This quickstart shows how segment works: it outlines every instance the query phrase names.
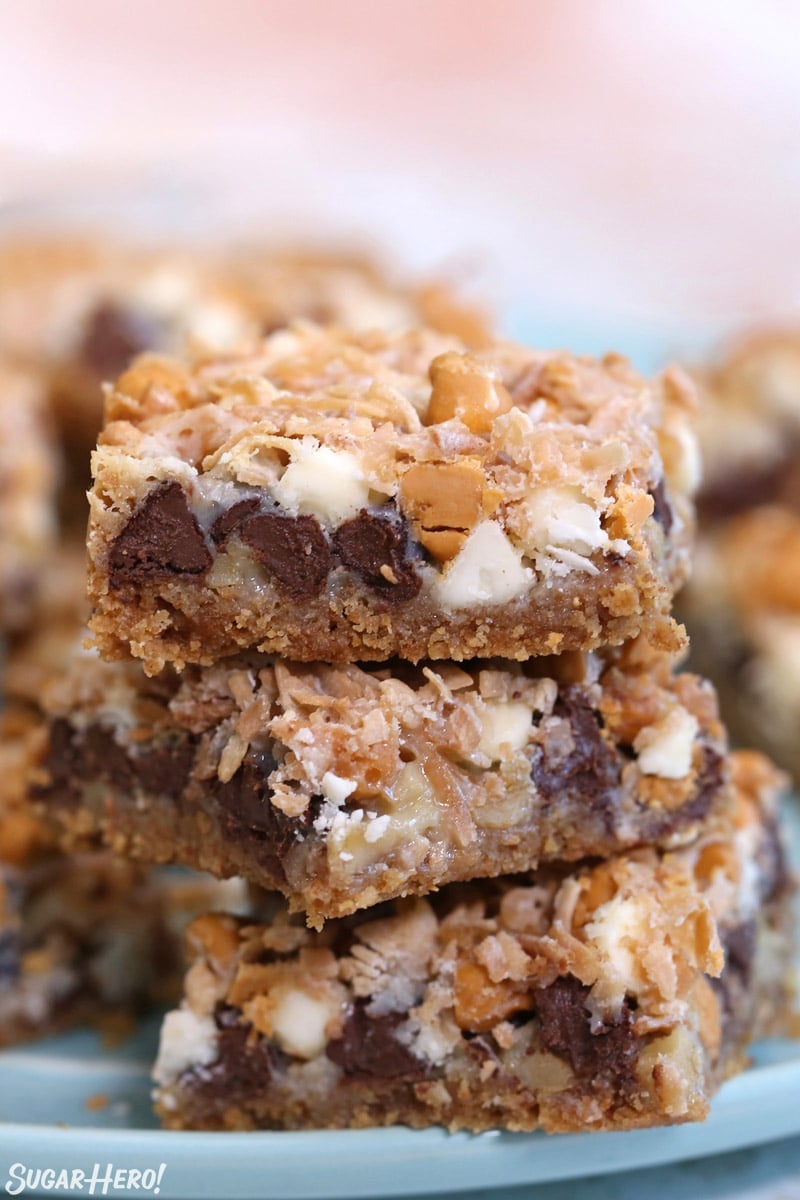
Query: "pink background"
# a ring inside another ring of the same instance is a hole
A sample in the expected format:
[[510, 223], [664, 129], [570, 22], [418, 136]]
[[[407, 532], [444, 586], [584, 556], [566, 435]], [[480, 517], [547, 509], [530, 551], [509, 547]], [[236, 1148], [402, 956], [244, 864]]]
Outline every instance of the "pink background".
[[55, 193], [75, 211], [130, 209], [160, 223], [280, 235], [378, 239], [409, 267], [450, 267], [496, 296], [542, 310], [631, 321], [723, 325], [800, 311], [800, 5], [790, 0], [461, 0], [328, 0], [206, 0], [141, 0], [135, 4], [96, 0], [32, 0], [0, 11], [0, 195], [17, 219], [38, 212], [31, 199]]

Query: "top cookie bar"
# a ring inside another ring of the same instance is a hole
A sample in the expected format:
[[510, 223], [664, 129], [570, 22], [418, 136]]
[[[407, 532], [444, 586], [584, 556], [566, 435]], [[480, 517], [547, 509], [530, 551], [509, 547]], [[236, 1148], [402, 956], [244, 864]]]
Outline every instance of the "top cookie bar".
[[659, 648], [678, 649], [683, 633], [669, 615], [673, 593], [687, 575], [697, 474], [690, 386], [673, 370], [648, 385], [617, 355], [597, 361], [499, 343], [468, 353], [456, 340], [431, 331], [348, 333], [301, 323], [266, 339], [252, 355], [176, 360], [147, 356], [137, 360], [107, 395], [106, 424], [96, 453], [88, 539], [94, 636], [103, 655], [141, 657], [149, 673], [191, 662], [205, 664], [247, 648], [324, 661], [531, 656], [618, 643], [644, 631]]

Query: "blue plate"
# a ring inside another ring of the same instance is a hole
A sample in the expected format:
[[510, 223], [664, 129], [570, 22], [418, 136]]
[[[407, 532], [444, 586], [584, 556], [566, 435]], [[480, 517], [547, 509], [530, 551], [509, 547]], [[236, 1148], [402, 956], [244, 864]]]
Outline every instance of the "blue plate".
[[[47, 1195], [96, 1195], [235, 1200], [257, 1197], [326, 1198], [433, 1194], [574, 1178], [701, 1157], [766, 1142], [800, 1132], [800, 1041], [773, 1040], [757, 1046], [751, 1068], [722, 1087], [705, 1124], [624, 1133], [568, 1135], [448, 1134], [439, 1129], [413, 1131], [406, 1129], [280, 1133], [183, 1133], [159, 1131], [149, 1109], [149, 1069], [157, 1042], [158, 1021], [142, 1024], [135, 1037], [114, 1051], [104, 1051], [93, 1033], [82, 1031], [0, 1055], [0, 1120], [8, 1123], [0, 1126], [0, 1188], [18, 1179], [23, 1168], [54, 1171], [43, 1183], [58, 1183], [58, 1171], [84, 1171], [84, 1191], [50, 1186]], [[800, 808], [793, 801], [786, 804], [795, 866], [800, 866]], [[104, 1178], [130, 1171], [151, 1172], [140, 1180], [124, 1173], [103, 1193]], [[151, 1184], [149, 1191], [127, 1186], [132, 1182]], [[88, 1189], [95, 1168], [98, 1176], [93, 1194]]]

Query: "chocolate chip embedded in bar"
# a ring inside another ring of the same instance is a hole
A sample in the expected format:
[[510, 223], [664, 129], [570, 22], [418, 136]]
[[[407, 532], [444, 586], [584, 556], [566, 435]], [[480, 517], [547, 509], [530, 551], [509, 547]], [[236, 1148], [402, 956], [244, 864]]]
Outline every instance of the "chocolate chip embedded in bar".
[[280, 591], [297, 602], [318, 595], [324, 587], [330, 568], [330, 550], [318, 521], [312, 516], [285, 516], [272, 513], [250, 515], [240, 528], [241, 541], [251, 550], [256, 561], [264, 566]]
[[726, 1077], [745, 1065], [751, 1039], [780, 1029], [792, 1011], [790, 891], [772, 852], [780, 776], [757, 754], [732, 755], [732, 806], [705, 824], [694, 843], [672, 852], [641, 849], [596, 864], [452, 887], [425, 899], [400, 901], [309, 933], [280, 913], [271, 924], [247, 925], [218, 913], [198, 919], [187, 938], [194, 963], [187, 976], [183, 1004], [165, 1018], [155, 1073], [158, 1111], [166, 1127], [177, 1129], [313, 1128], [397, 1124], [473, 1129], [617, 1130], [704, 1119], [713, 1093]]
[[363, 512], [341, 525], [334, 534], [334, 543], [342, 564], [348, 568], [372, 590], [384, 595], [392, 602], [400, 602], [412, 599], [418, 594], [422, 586], [422, 579], [407, 556], [408, 526], [402, 519], [388, 517], [380, 513]]
[[200, 528], [188, 505], [185, 494], [178, 483], [164, 483], [153, 490], [116, 539], [109, 553], [109, 577], [112, 587], [117, 588], [143, 581], [204, 574], [210, 568], [212, 560]]
[[[643, 631], [664, 649], [679, 649], [683, 637], [670, 615], [672, 595], [687, 574], [693, 523], [692, 492], [697, 481], [690, 388], [676, 371], [647, 384], [619, 357], [596, 361], [495, 343], [475, 353], [432, 331], [356, 334], [304, 326], [275, 334], [245, 354], [181, 361], [143, 357], [108, 396], [107, 423], [95, 455], [89, 538], [92, 628], [104, 656], [140, 656], [150, 672], [195, 661], [205, 665], [246, 649], [324, 661], [533, 656], [621, 643]], [[167, 495], [181, 515], [187, 562], [155, 540], [155, 552], [133, 555]]]
[[532, 660], [523, 665], [489, 660], [466, 664], [304, 665], [256, 655], [148, 679], [139, 664], [81, 659], [47, 694], [51, 720], [40, 797], [48, 812], [81, 837], [90, 832], [143, 860], [181, 862], [220, 874], [236, 874], [283, 894], [315, 924], [400, 895], [425, 893], [448, 882], [532, 868], [541, 861], [603, 856], [640, 844], [678, 845], [694, 837], [703, 821], [728, 803], [725, 743], [712, 690], [693, 675], [672, 675], [672, 660], [641, 643], [618, 651]]

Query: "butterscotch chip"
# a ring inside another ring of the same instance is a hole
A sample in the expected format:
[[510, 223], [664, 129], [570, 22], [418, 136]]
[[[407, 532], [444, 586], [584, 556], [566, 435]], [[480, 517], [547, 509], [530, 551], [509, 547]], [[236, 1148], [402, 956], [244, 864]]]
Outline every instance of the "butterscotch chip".
[[232, 918], [223, 914], [205, 914], [195, 919], [187, 930], [187, 941], [197, 952], [201, 950], [210, 961], [218, 966], [224, 965], [234, 954], [238, 945], [238, 937], [236, 923]]
[[503, 493], [489, 485], [479, 460], [467, 460], [438, 464], [427, 463], [414, 465], [401, 477], [400, 488], [404, 509], [411, 518], [417, 540], [440, 561], [448, 561], [461, 549], [468, 533], [472, 531], [483, 516], [492, 516]]
[[427, 423], [433, 424], [457, 418], [462, 420], [473, 433], [486, 433], [490, 431], [496, 417], [510, 410], [513, 403], [511, 395], [487, 365], [470, 356], [449, 352], [435, 358], [430, 367], [432, 390], [427, 413]]

